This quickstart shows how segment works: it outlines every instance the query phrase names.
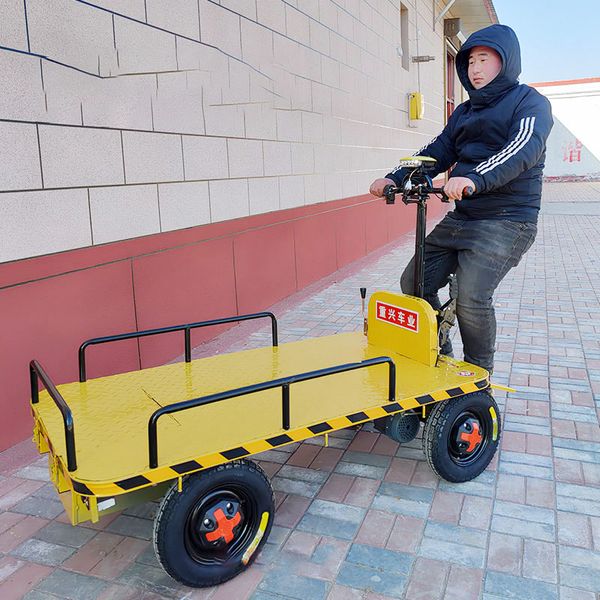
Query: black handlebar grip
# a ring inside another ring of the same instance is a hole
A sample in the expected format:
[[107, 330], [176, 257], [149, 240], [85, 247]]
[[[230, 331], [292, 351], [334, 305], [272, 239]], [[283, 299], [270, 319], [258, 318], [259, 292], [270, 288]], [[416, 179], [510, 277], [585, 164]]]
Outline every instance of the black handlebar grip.
[[365, 287], [361, 287], [360, 290], [360, 294], [362, 299], [364, 300], [366, 297], [366, 289]]
[[[466, 198], [472, 196], [474, 193], [474, 188], [470, 186], [468, 186], [463, 189], [462, 194], [462, 198]], [[442, 199], [441, 197], [442, 202], [448, 203], [449, 201], [448, 197], [445, 192], [443, 187], [441, 189]]]

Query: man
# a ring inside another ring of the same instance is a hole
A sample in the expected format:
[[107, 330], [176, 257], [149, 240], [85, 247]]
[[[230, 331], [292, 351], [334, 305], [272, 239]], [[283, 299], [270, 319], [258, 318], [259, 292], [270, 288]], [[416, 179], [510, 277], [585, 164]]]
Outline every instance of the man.
[[[449, 198], [456, 201], [455, 206], [427, 237], [425, 251], [425, 297], [436, 310], [440, 307], [438, 290], [445, 285], [450, 274], [456, 273], [458, 287], [457, 314], [466, 360], [492, 372], [496, 337], [496, 323], [493, 305], [493, 293], [508, 271], [518, 263], [535, 239], [540, 205], [546, 140], [553, 124], [549, 101], [534, 89], [518, 82], [521, 67], [519, 42], [513, 30], [503, 25], [493, 25], [470, 35], [456, 57], [457, 73], [470, 98], [455, 109], [442, 133], [416, 153], [437, 159], [434, 176], [454, 167], [444, 189]], [[401, 185], [409, 170], [399, 168], [371, 184], [370, 192], [380, 198], [387, 184]], [[401, 286], [404, 293], [413, 294], [414, 257], [402, 275]], [[472, 187], [475, 194], [462, 200], [463, 189]], [[442, 351], [450, 355], [453, 349], [448, 345]]]

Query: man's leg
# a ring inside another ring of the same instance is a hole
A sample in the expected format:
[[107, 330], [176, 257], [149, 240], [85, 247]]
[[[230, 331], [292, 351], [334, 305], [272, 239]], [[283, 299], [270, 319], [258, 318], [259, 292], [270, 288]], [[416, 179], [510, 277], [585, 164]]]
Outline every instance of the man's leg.
[[457, 276], [458, 280], [457, 314], [464, 350], [465, 361], [481, 366], [491, 373], [493, 369], [496, 335], [496, 322], [493, 304], [493, 295], [497, 286], [511, 268], [517, 265], [523, 255], [534, 241], [537, 229], [535, 224], [504, 221], [483, 220], [471, 222], [461, 233], [461, 249], [458, 254]]

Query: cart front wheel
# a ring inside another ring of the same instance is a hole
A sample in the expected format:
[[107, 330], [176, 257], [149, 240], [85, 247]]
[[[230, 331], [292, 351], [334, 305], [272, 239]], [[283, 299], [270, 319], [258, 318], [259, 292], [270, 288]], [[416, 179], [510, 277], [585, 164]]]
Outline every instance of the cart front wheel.
[[166, 572], [179, 582], [192, 587], [204, 587], [217, 585], [230, 579], [246, 568], [251, 563], [269, 535], [274, 515], [274, 505], [272, 489], [264, 472], [254, 463], [242, 460], [223, 465], [185, 477], [181, 493], [175, 484], [164, 497], [157, 515], [154, 528], [154, 545], [157, 557]]
[[441, 402], [434, 407], [425, 424], [423, 439], [423, 449], [430, 466], [437, 475], [450, 482], [465, 482], [477, 477], [489, 464], [497, 449], [500, 436], [500, 420], [498, 407], [493, 397], [484, 390]]

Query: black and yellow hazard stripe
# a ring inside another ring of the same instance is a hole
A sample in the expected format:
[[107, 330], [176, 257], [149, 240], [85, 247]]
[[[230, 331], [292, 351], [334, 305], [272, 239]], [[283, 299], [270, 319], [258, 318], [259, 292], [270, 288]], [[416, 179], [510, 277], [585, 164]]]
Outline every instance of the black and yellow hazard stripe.
[[[227, 449], [173, 465], [156, 468], [135, 476], [117, 481], [99, 483], [79, 481], [71, 476], [63, 465], [63, 474], [72, 484], [73, 490], [80, 495], [103, 497], [119, 495], [145, 487], [178, 478], [185, 475], [269, 450], [288, 444], [349, 427], [354, 425], [384, 417], [403, 411], [417, 408], [487, 388], [490, 382], [487, 378], [474, 382], [469, 382], [457, 387], [399, 401], [389, 403], [331, 419], [305, 427], [293, 429], [273, 437], [248, 442], [241, 446]], [[40, 430], [44, 436], [52, 453], [53, 449], [45, 431], [40, 426]]]

